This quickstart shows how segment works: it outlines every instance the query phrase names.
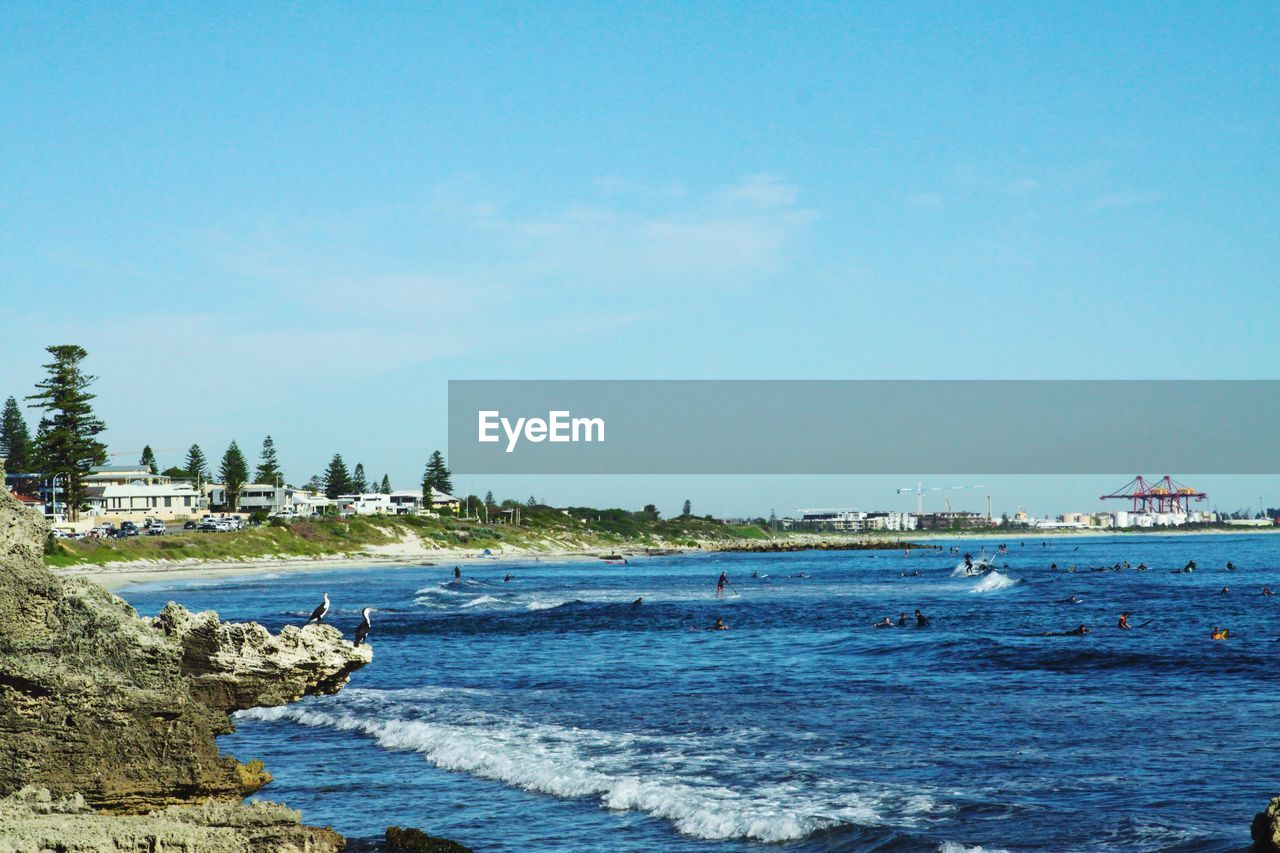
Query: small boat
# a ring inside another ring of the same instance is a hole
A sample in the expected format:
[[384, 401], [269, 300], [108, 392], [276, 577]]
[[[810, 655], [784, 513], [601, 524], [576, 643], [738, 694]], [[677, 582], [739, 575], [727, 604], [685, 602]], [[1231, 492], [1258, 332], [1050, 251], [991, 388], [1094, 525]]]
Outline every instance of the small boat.
[[603, 556], [600, 559], [604, 561], [605, 563], [613, 565], [626, 565], [627, 561], [625, 557], [616, 554]]

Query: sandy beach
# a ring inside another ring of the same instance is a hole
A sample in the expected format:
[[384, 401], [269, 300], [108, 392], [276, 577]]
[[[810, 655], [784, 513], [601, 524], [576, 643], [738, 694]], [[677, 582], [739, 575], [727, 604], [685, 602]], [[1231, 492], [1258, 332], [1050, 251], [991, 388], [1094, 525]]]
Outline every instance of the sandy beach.
[[[59, 575], [88, 577], [109, 590], [164, 580], [187, 580], [271, 573], [319, 571], [334, 569], [420, 567], [428, 566], [449, 567], [471, 563], [508, 563], [517, 561], [595, 559], [614, 552], [630, 556], [644, 555], [647, 547], [639, 545], [591, 548], [528, 550], [515, 548], [499, 549], [484, 557], [474, 549], [452, 548], [430, 548], [415, 538], [387, 545], [370, 546], [359, 552], [321, 557], [273, 556], [235, 560], [128, 561], [53, 569]], [[1158, 536], [1231, 535], [1254, 535], [1262, 533], [1280, 533], [1280, 528], [1241, 527], [1237, 529], [1133, 531], [1094, 529], [1077, 530], [1007, 531], [1005, 536], [990, 531], [919, 531], [904, 536], [914, 542], [932, 543], [969, 539], [1009, 544], [1047, 540]], [[883, 537], [832, 537], [804, 536], [806, 540], [874, 541]], [[703, 542], [700, 549], [662, 548], [664, 553], [687, 550], [720, 550], [725, 543]]]

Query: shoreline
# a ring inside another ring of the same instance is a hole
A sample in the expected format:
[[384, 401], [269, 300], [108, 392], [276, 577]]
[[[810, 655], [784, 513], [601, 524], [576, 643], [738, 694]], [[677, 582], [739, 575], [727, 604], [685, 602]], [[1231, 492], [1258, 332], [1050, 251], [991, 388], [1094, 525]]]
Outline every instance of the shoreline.
[[[483, 556], [472, 549], [428, 549], [409, 543], [371, 547], [366, 551], [317, 557], [280, 555], [238, 559], [140, 560], [51, 568], [58, 577], [84, 577], [113, 592], [135, 585], [168, 580], [183, 581], [258, 575], [363, 568], [425, 568], [481, 562], [499, 564], [546, 559], [559, 561], [594, 560], [615, 552], [629, 557], [694, 553], [776, 553], [806, 550], [858, 550], [869, 545], [871, 549], [896, 550], [904, 539], [889, 540], [880, 536], [824, 536], [815, 534], [744, 542], [703, 542], [697, 547], [616, 546], [528, 551], [511, 549]], [[1121, 530], [1088, 530], [1016, 531], [1005, 537], [1009, 542], [1088, 538], [1139, 538], [1149, 536], [1198, 536], [1280, 534], [1280, 527], [1243, 527], [1239, 529], [1125, 531]], [[997, 538], [995, 531], [915, 531], [909, 536], [912, 543]]]

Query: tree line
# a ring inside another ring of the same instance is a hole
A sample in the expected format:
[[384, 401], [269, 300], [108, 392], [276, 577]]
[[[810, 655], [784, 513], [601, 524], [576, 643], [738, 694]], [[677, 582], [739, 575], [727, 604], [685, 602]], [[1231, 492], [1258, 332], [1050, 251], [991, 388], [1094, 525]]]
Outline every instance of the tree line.
[[[36, 393], [26, 396], [27, 406], [43, 413], [33, 436], [17, 399], [10, 395], [0, 410], [0, 458], [5, 459], [7, 472], [55, 478], [54, 488], [60, 492], [73, 520], [89, 498], [84, 480], [93, 468], [105, 465], [109, 456], [106, 445], [97, 438], [107, 427], [92, 409], [93, 394], [89, 389], [98, 378], [85, 372], [83, 364], [89, 353], [82, 347], [68, 344], [46, 347], [53, 360], [43, 366], [47, 374], [36, 386]], [[151, 445], [143, 447], [137, 464], [152, 474], [194, 480], [198, 491], [216, 478], [225, 489], [228, 506], [235, 510], [243, 487], [251, 482], [290, 488], [280, 464], [273, 437], [265, 436], [256, 466], [253, 470], [236, 440], [231, 441], [214, 470], [200, 445], [192, 443], [182, 465], [161, 470]], [[392, 493], [390, 478], [384, 473], [379, 481], [371, 480], [360, 462], [349, 472], [341, 454], [335, 453], [323, 475], [313, 475], [304, 487], [333, 499], [344, 493]], [[429, 502], [433, 495], [453, 493], [452, 475], [440, 450], [431, 453], [422, 478], [422, 493]]]

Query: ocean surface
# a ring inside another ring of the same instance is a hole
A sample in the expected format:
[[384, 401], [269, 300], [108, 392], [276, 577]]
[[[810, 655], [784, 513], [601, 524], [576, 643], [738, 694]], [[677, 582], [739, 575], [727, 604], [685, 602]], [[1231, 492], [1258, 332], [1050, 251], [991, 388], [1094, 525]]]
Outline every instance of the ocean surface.
[[[276, 779], [259, 796], [285, 803], [353, 838], [376, 838], [390, 824], [410, 825], [487, 850], [857, 851], [862, 850], [1238, 850], [1247, 846], [1250, 819], [1280, 788], [1280, 598], [1260, 595], [1264, 584], [1280, 589], [1276, 536], [1136, 536], [1009, 541], [992, 574], [957, 575], [958, 557], [938, 552], [824, 552], [636, 557], [623, 567], [595, 561], [463, 562], [460, 582], [448, 566], [296, 573], [136, 586], [121, 592], [142, 614], [154, 614], [170, 599], [235, 620], [258, 620], [273, 629], [302, 622], [327, 590], [334, 604], [328, 621], [350, 635], [364, 606], [376, 607], [370, 639], [376, 656], [339, 695], [237, 714], [238, 731], [219, 742], [240, 760], [262, 759]], [[991, 556], [1000, 540], [944, 542]], [[875, 630], [871, 624], [906, 611], [909, 627]], [[734, 584], [724, 598], [715, 598], [715, 580], [723, 570]], [[1124, 561], [1150, 570], [1090, 570]], [[1084, 624], [1089, 636], [1046, 636]], [[1115, 628], [1120, 611], [1130, 610], [1131, 632]], [[1209, 640], [1214, 626], [1230, 627], [1229, 641]], [[917, 607], [932, 624], [913, 627]], [[1194, 558], [1197, 572], [1172, 574]], [[731, 629], [706, 631], [719, 616]]]

